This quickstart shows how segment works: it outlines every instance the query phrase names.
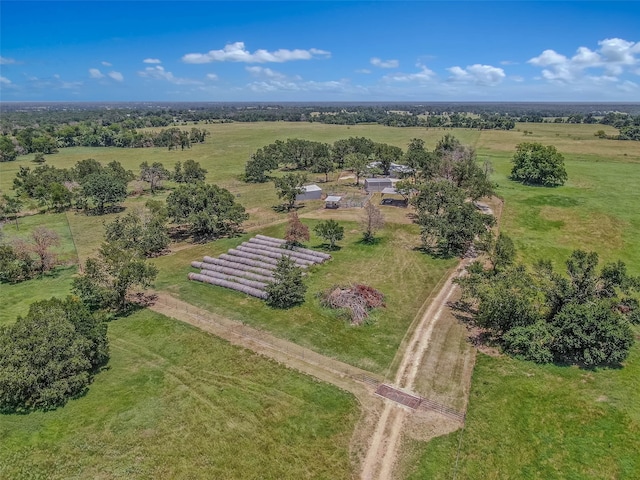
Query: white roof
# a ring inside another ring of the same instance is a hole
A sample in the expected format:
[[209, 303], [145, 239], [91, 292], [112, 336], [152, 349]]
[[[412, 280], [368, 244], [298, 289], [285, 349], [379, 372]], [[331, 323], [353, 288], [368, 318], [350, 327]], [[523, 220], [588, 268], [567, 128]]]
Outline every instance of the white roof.
[[390, 178], [386, 177], [378, 177], [376, 178], [368, 178], [364, 180], [368, 183], [390, 183], [392, 180]]
[[385, 187], [381, 192], [383, 194], [398, 194], [397, 190], [394, 188], [389, 187]]
[[313, 185], [307, 185], [302, 187], [302, 189], [306, 192], [319, 191], [323, 190], [320, 187], [315, 184], [311, 184]]
[[325, 200], [325, 202], [338, 202], [340, 201], [342, 197], [340, 196], [327, 196]]

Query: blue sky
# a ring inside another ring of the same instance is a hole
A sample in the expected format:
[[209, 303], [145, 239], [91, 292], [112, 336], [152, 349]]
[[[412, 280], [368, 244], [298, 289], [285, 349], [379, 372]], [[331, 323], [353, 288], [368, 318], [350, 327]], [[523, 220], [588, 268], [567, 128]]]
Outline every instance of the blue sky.
[[0, 7], [0, 101], [470, 101], [640, 101], [640, 2], [527, 2], [513, 1], [491, 2], [390, 2], [323, 1], [143, 2], [111, 1], [39, 2], [2, 0]]

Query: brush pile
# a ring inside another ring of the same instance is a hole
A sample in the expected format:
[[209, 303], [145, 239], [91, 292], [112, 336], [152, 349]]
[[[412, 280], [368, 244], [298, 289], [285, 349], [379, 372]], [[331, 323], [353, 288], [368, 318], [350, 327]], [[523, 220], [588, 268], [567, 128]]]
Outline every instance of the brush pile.
[[369, 315], [369, 311], [375, 308], [384, 307], [384, 295], [379, 291], [369, 286], [361, 284], [355, 284], [348, 286], [336, 285], [319, 295], [322, 306], [334, 309], [343, 309], [348, 315], [352, 325], [361, 325]]

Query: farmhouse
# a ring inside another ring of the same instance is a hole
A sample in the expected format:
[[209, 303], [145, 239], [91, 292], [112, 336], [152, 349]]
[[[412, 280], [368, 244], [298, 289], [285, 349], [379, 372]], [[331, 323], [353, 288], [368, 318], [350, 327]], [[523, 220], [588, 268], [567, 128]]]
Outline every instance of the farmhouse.
[[380, 178], [369, 178], [365, 179], [364, 187], [367, 193], [376, 192], [381, 192], [385, 188], [393, 188], [393, 181], [389, 178], [382, 177]]
[[322, 189], [317, 185], [313, 184], [311, 185], [307, 185], [302, 187], [303, 192], [296, 196], [296, 201], [313, 200], [317, 200], [321, 199], [322, 195]]

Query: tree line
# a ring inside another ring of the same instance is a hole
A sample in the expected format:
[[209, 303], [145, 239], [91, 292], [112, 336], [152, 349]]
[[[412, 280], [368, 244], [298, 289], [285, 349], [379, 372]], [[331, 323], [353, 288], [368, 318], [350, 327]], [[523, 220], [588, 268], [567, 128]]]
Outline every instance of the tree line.
[[59, 148], [82, 146], [87, 147], [107, 147], [134, 148], [165, 147], [170, 150], [190, 148], [193, 143], [203, 143], [208, 134], [206, 130], [193, 127], [189, 130], [182, 130], [176, 127], [161, 130], [157, 132], [140, 132], [130, 127], [126, 124], [115, 123], [107, 126], [85, 122], [81, 124], [65, 125], [55, 125], [44, 127], [37, 127], [29, 126], [22, 128], [15, 127], [0, 136], [0, 161], [13, 161], [20, 155], [25, 155], [30, 153], [53, 154], [57, 152]]

